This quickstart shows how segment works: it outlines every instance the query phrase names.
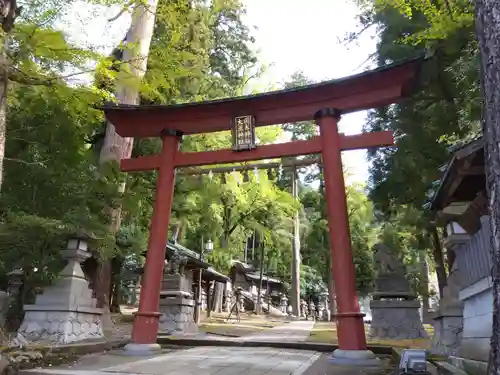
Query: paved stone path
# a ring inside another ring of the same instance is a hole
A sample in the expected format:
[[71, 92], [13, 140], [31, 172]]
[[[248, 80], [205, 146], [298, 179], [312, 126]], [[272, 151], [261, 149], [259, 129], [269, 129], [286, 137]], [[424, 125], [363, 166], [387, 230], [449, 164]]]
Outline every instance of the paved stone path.
[[95, 368], [76, 365], [71, 368], [29, 370], [22, 373], [26, 374], [53, 375], [126, 375], [138, 374], [159, 375], [281, 375], [301, 375], [320, 357], [320, 353], [298, 350], [266, 348], [253, 348], [200, 347], [191, 349], [175, 351], [151, 358], [138, 360], [97, 370]]
[[258, 332], [243, 336], [237, 339], [239, 341], [262, 341], [285, 342], [302, 342], [307, 340], [314, 325], [314, 321], [291, 321], [291, 322]]
[[[102, 354], [89, 355], [82, 358], [74, 365], [23, 371], [23, 375], [175, 375], [303, 375], [308, 375], [307, 369], [321, 357], [321, 353], [311, 351], [291, 349], [236, 347], [215, 347], [211, 346], [187, 349], [171, 350], [149, 358], [137, 358], [119, 355], [119, 351]], [[267, 341], [290, 342], [305, 341], [314, 325], [313, 321], [293, 321], [279, 326], [239, 338], [224, 338], [229, 341]]]

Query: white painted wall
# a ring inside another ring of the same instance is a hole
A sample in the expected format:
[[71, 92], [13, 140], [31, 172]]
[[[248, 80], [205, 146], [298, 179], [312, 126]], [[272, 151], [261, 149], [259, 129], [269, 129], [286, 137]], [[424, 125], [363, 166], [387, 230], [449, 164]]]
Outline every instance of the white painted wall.
[[460, 357], [481, 361], [488, 361], [490, 341], [492, 330], [492, 316], [493, 298], [491, 277], [486, 277], [466, 288], [461, 290], [459, 294], [459, 299], [464, 302], [463, 318], [464, 318], [462, 339], [459, 353]]

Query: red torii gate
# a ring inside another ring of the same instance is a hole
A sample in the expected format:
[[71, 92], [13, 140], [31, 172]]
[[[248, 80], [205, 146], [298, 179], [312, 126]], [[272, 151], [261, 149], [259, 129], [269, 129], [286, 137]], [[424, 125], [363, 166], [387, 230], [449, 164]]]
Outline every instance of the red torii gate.
[[[158, 105], [133, 106], [125, 105], [108, 105], [104, 107], [105, 116], [115, 127], [118, 134], [123, 137], [162, 137], [162, 149], [159, 154], [121, 160], [121, 169], [126, 172], [157, 170], [156, 198], [151, 225], [139, 307], [135, 315], [131, 343], [136, 346], [153, 347], [157, 340], [159, 312], [159, 297], [175, 179], [175, 168], [249, 161], [321, 153], [324, 167], [324, 182], [329, 222], [329, 234], [338, 309], [337, 318], [339, 349], [343, 351], [367, 351], [363, 319], [356, 296], [355, 279], [355, 268], [353, 262], [341, 155], [341, 151], [394, 145], [392, 132], [384, 131], [347, 136], [338, 133], [338, 124], [341, 114], [388, 105], [397, 101], [407, 94], [417, 79], [423, 59], [419, 58], [388, 66], [345, 78], [297, 88], [243, 97], [205, 102], [166, 106]], [[237, 117], [253, 121], [250, 125], [261, 126], [302, 121], [314, 119], [320, 128], [320, 135], [309, 140], [259, 146], [252, 145], [242, 152], [229, 149], [201, 152], [180, 152], [179, 146], [182, 135], [231, 130]]]

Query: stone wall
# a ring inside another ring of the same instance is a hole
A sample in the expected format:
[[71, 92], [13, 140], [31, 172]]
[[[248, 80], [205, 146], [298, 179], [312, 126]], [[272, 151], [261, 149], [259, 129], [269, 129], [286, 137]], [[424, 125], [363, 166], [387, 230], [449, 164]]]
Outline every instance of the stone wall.
[[463, 318], [463, 327], [462, 338], [459, 352], [459, 356], [469, 359], [480, 361], [488, 361], [490, 341], [492, 330], [492, 308], [493, 304], [492, 283], [490, 277], [486, 277], [472, 285], [460, 291], [459, 298], [464, 303]]
[[463, 309], [461, 308], [456, 308], [455, 311], [448, 309], [443, 312], [439, 310], [431, 316], [434, 330], [434, 335], [431, 342], [431, 348], [429, 349], [430, 353], [443, 356], [457, 355], [460, 348], [460, 344], [462, 336], [463, 326], [463, 315], [462, 317]]
[[31, 341], [44, 341], [62, 343], [70, 343], [88, 339], [98, 339], [103, 337], [102, 327], [100, 319], [100, 315], [94, 313], [58, 311], [26, 311], [24, 320], [18, 332]]
[[193, 274], [189, 269], [183, 273], [165, 274], [160, 295], [159, 307], [161, 315], [159, 319], [159, 332], [164, 334], [187, 333], [192, 333], [197, 331], [197, 326], [194, 320], [194, 312], [196, 304], [193, 298], [192, 287]]
[[166, 334], [185, 333], [192, 333], [197, 332], [197, 326], [194, 320], [194, 314], [195, 302], [193, 299], [180, 296], [170, 297], [160, 299], [160, 311], [162, 314], [159, 320], [159, 332]]

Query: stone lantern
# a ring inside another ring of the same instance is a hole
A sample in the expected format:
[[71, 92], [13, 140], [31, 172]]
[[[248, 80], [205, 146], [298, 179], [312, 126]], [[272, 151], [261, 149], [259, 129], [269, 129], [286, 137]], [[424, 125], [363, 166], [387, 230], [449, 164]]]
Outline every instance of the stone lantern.
[[10, 295], [14, 295], [18, 293], [20, 288], [23, 283], [23, 278], [24, 274], [22, 269], [15, 269], [7, 274], [8, 278], [8, 282], [7, 293]]
[[18, 332], [31, 341], [37, 341], [48, 340], [62, 344], [89, 339], [103, 338], [101, 317], [103, 311], [96, 307], [96, 301], [82, 270], [81, 265], [91, 255], [88, 249], [88, 236], [78, 234], [71, 236], [68, 240], [66, 248], [61, 251], [61, 255], [68, 262], [59, 275], [59, 278], [54, 285], [47, 287], [42, 294], [37, 295], [34, 305], [25, 305], [24, 309], [26, 313], [22, 324]]
[[459, 223], [451, 221], [446, 224], [445, 229], [446, 236], [443, 241], [443, 245], [446, 249], [453, 250], [457, 249], [470, 240], [470, 237], [466, 231], [461, 227]]
[[288, 301], [288, 300], [287, 296], [283, 293], [280, 297], [280, 309], [283, 313], [287, 313]]

